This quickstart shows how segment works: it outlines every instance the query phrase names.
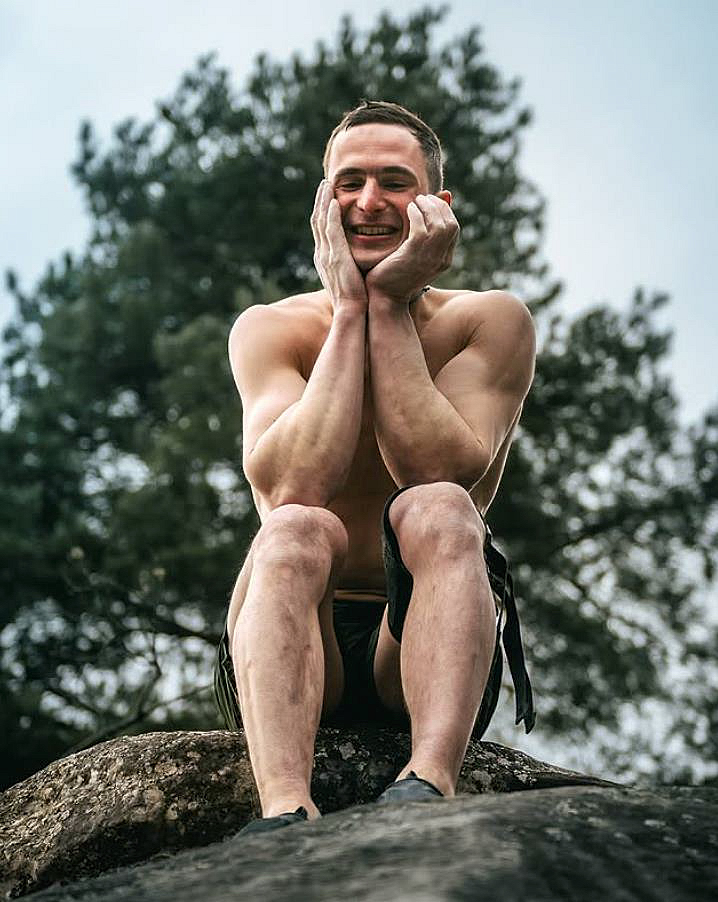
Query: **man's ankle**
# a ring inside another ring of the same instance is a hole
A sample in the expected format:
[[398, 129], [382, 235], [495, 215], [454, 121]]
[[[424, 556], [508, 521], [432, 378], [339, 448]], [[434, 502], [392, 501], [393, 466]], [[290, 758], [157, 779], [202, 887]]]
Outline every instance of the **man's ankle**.
[[303, 807], [307, 810], [309, 820], [320, 816], [319, 810], [312, 800], [308, 787], [299, 782], [293, 782], [282, 781], [277, 783], [262, 786], [259, 790], [259, 795], [262, 814], [263, 818], [272, 817], [295, 811], [298, 807]]
[[440, 791], [447, 798], [455, 796], [455, 780], [446, 768], [432, 761], [412, 758], [398, 776], [397, 780], [404, 779], [412, 772], [416, 776], [430, 783]]

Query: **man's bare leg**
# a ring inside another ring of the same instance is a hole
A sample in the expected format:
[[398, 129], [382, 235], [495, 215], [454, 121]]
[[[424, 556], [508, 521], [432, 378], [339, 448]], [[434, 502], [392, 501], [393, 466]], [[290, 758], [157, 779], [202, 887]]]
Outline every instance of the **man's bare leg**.
[[329, 711], [338, 704], [343, 686], [342, 662], [333, 629], [333, 585], [346, 552], [346, 534], [339, 518], [322, 508], [287, 505], [276, 509], [267, 517], [253, 543], [233, 594], [228, 619], [231, 650], [247, 743], [264, 817], [271, 817], [304, 806], [312, 819], [320, 814], [310, 795], [314, 743], [323, 705]]
[[414, 586], [400, 646], [389, 633], [386, 616], [381, 628], [375, 663], [377, 690], [384, 703], [398, 711], [404, 702], [411, 718], [412, 755], [396, 779], [405, 777], [411, 771], [434, 784], [447, 796], [453, 795], [489, 672], [495, 641], [495, 609], [483, 556], [484, 526], [467, 493], [458, 486], [447, 482], [414, 487], [398, 497], [390, 509], [390, 518], [401, 548], [402, 558], [413, 576]]

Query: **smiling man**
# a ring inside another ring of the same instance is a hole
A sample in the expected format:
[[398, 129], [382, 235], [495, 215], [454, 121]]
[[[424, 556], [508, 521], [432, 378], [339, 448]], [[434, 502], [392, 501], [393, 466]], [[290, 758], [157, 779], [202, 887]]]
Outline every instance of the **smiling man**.
[[535, 719], [507, 561], [492, 544], [484, 516], [498, 488], [511, 440], [533, 377], [536, 338], [526, 306], [505, 291], [438, 290], [429, 283], [450, 266], [459, 231], [442, 178], [441, 148], [434, 132], [415, 115], [392, 103], [365, 102], [345, 116], [329, 138], [311, 220], [321, 290], [249, 308], [235, 321], [228, 349], [243, 408], [243, 467], [262, 523], [236, 580], [214, 677], [218, 699], [229, 728], [244, 728], [263, 815], [244, 830], [268, 830], [320, 815], [310, 796], [314, 743], [319, 723], [383, 722], [404, 725], [411, 729], [411, 758], [379, 800], [385, 802], [453, 795], [470, 736], [481, 737], [493, 713], [501, 680], [501, 634], [516, 689], [517, 717], [529, 731]]

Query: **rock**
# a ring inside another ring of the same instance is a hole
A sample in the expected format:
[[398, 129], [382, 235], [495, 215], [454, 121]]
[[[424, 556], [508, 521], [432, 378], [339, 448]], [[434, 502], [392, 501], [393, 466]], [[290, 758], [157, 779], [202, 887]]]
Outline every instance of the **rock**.
[[[97, 874], [114, 867], [142, 861], [155, 854], [204, 845], [234, 833], [259, 812], [243, 735], [225, 731], [156, 733], [114, 739], [56, 762], [0, 795], [1, 894], [10, 899], [60, 881]], [[409, 756], [409, 735], [385, 728], [369, 727], [350, 730], [322, 728], [316, 742], [313, 796], [323, 813], [372, 801], [396, 775]], [[613, 785], [598, 779], [547, 765], [518, 752], [488, 742], [471, 742], [459, 781], [458, 792], [479, 793], [572, 785]]]
[[496, 902], [578, 900], [585, 902], [660, 900], [680, 902], [715, 900], [718, 887], [718, 789], [668, 788], [648, 790], [620, 787], [567, 787], [503, 794], [466, 795], [452, 799], [388, 806], [368, 805], [330, 814], [314, 822], [297, 824], [275, 833], [233, 837], [205, 848], [158, 856], [148, 862], [41, 892], [32, 898], [38, 902], [220, 902], [237, 899], [327, 902], [339, 899], [376, 902], [492, 899]]

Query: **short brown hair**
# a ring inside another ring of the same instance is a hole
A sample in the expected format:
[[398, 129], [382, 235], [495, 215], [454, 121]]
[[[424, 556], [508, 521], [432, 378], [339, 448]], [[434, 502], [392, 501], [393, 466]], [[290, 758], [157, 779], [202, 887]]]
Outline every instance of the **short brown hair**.
[[443, 166], [440, 142], [434, 131], [415, 114], [395, 103], [383, 101], [371, 101], [363, 99], [357, 107], [346, 113], [330, 135], [324, 152], [323, 165], [325, 176], [328, 171], [329, 158], [334, 140], [340, 132], [359, 125], [377, 123], [397, 125], [407, 128], [418, 140], [424, 157], [428, 178], [430, 192], [435, 193], [443, 189]]

